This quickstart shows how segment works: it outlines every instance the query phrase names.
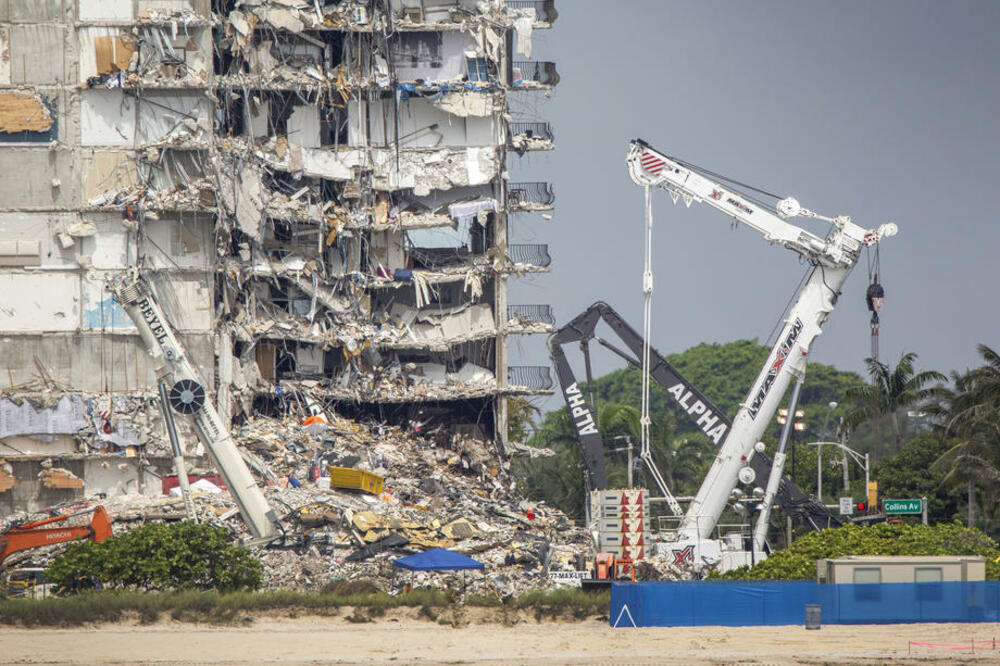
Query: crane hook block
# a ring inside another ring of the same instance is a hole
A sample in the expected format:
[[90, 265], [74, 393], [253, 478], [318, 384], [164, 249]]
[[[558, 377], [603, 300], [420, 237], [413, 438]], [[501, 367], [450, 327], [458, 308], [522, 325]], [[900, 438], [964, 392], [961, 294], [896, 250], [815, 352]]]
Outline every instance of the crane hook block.
[[877, 281], [869, 284], [866, 294], [866, 300], [869, 311], [878, 314], [883, 307], [885, 294], [884, 289]]

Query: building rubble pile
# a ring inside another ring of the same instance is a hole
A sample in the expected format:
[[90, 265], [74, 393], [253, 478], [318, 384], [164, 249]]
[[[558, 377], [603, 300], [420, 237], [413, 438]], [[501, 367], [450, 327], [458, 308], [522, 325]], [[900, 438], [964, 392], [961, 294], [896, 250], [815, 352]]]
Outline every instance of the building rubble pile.
[[[232, 434], [271, 482], [265, 490], [269, 502], [281, 519], [286, 534], [284, 547], [254, 547], [255, 554], [264, 564], [264, 587], [310, 590], [337, 579], [374, 579], [388, 591], [405, 585], [442, 584], [437, 574], [393, 575], [392, 559], [439, 546], [462, 553], [486, 564], [485, 573], [471, 572], [466, 578], [469, 591], [515, 594], [532, 588], [553, 586], [546, 572], [575, 570], [593, 548], [587, 531], [576, 526], [559, 510], [521, 498], [509, 474], [509, 464], [501, 461], [482, 441], [437, 432], [415, 433], [402, 428], [333, 417], [326, 432], [310, 436], [292, 421], [257, 417]], [[121, 495], [104, 498], [87, 498], [88, 503], [101, 503], [112, 517], [116, 533], [149, 521], [185, 519], [181, 498]], [[385, 478], [381, 494], [325, 488], [306, 479], [314, 459], [324, 468], [328, 465], [357, 468]], [[230, 530], [238, 539], [250, 536], [228, 492], [194, 492], [194, 503], [200, 520]], [[33, 559], [43, 564], [52, 553], [35, 553]], [[5, 518], [5, 525], [27, 517], [21, 513]]]

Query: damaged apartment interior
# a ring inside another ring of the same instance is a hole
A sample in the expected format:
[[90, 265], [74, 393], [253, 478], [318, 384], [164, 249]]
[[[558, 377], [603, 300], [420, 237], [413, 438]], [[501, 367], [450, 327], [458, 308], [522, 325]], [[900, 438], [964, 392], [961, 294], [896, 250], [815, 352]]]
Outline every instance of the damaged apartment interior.
[[[531, 59], [533, 31], [549, 28], [557, 15], [549, 0], [6, 0], [0, 3], [0, 148], [5, 170], [0, 212], [0, 512], [34, 510], [95, 492], [157, 494], [171, 458], [151, 359], [131, 320], [113, 297], [106, 279], [127, 270], [139, 274], [152, 288], [233, 434], [251, 432], [263, 418], [298, 423], [314, 404], [345, 419], [372, 420], [444, 441], [476, 441], [500, 461], [524, 448], [506, 437], [506, 398], [549, 393], [549, 367], [519, 365], [507, 355], [510, 336], [551, 332], [554, 323], [549, 305], [508, 303], [509, 281], [550, 270], [547, 246], [512, 242], [519, 226], [543, 224], [555, 200], [549, 183], [516, 181], [518, 161], [554, 147], [550, 124], [518, 109], [535, 109], [559, 80], [553, 63]], [[182, 419], [181, 440], [196, 462], [205, 453]]]

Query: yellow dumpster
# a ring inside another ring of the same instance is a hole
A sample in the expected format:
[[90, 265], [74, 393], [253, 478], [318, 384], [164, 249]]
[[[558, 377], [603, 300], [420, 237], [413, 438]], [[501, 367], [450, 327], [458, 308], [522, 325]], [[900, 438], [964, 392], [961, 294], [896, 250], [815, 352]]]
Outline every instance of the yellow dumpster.
[[379, 495], [383, 489], [384, 477], [362, 470], [353, 468], [329, 466], [329, 474], [331, 487], [338, 488], [360, 490]]

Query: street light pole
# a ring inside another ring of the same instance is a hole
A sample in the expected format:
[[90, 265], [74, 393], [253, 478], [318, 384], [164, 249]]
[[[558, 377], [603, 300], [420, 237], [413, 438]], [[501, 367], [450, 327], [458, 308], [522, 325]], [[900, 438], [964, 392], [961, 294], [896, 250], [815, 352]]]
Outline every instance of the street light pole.
[[822, 504], [822, 443], [817, 448], [817, 500]]
[[[827, 445], [831, 445], [840, 448], [846, 461], [848, 454], [858, 465], [863, 465], [865, 473], [865, 491], [867, 494], [867, 489], [870, 482], [870, 462], [868, 453], [863, 455], [856, 451], [851, 449], [841, 442], [827, 441], [808, 442], [808, 446], [817, 446], [818, 460], [821, 460], [821, 454], [822, 446]], [[817, 487], [821, 487], [822, 477], [822, 468], [818, 464], [817, 473]]]
[[[817, 500], [822, 504], [822, 443], [817, 448]], [[823, 439], [829, 439], [829, 432], [828, 430], [829, 420], [833, 410], [837, 408], [838, 404], [835, 400], [828, 403], [828, 411], [824, 419], [822, 434]]]
[[847, 453], [846, 446], [846, 429], [844, 425], [844, 419], [840, 418], [840, 441], [842, 457], [843, 473], [843, 486], [845, 495], [850, 493], [850, 479]]
[[869, 476], [869, 454], [865, 453], [864, 457], [865, 479], [865, 495], [866, 503], [868, 502], [869, 484], [870, 483]]
[[777, 423], [785, 427], [783, 429], [782, 437], [786, 436], [785, 431], [788, 431], [788, 436], [791, 443], [791, 465], [790, 478], [795, 483], [797, 470], [796, 449], [794, 439], [791, 435], [793, 430], [805, 430], [807, 426], [804, 422], [795, 420], [805, 416], [804, 410], [796, 410], [794, 405], [791, 405], [789, 409], [779, 409], [776, 418]]
[[633, 444], [630, 436], [626, 436], [627, 446], [627, 481], [629, 490], [633, 488]]

